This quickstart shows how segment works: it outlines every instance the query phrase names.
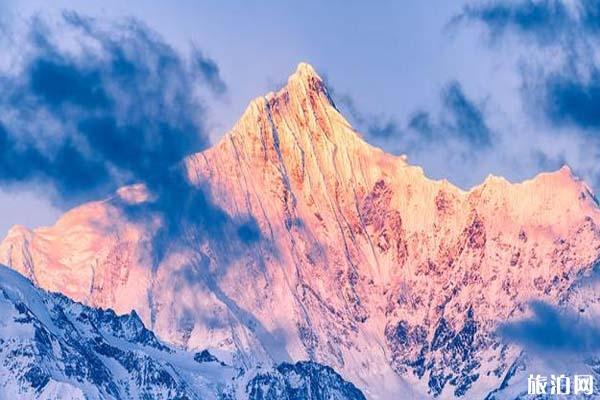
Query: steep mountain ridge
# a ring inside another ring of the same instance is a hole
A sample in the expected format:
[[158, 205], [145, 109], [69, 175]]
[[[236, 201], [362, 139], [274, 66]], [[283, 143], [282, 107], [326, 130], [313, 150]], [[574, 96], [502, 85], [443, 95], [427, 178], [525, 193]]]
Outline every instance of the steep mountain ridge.
[[19, 271], [40, 286], [94, 306], [114, 308], [119, 314], [135, 310], [161, 339], [188, 347], [218, 349], [230, 355], [226, 362], [246, 368], [275, 362], [311, 359], [331, 366], [373, 398], [388, 398], [403, 392], [407, 397], [438, 396], [445, 398], [489, 392], [499, 387], [521, 350], [502, 343], [494, 333], [499, 322], [525, 315], [527, 302], [535, 298], [558, 304], [577, 278], [590, 272], [600, 253], [599, 210], [590, 189], [566, 167], [515, 185], [493, 176], [466, 192], [447, 182], [428, 179], [421, 169], [365, 143], [335, 107], [321, 78], [308, 64], [301, 64], [282, 90], [253, 100], [239, 122], [212, 148], [187, 158], [184, 163], [190, 181], [209, 190], [212, 200], [230, 216], [255, 219], [262, 239], [248, 244], [233, 237], [215, 238], [192, 234], [178, 239], [156, 266], [152, 258], [153, 233], [160, 220], [144, 224], [130, 222], [117, 206], [116, 201], [145, 202], [143, 187], [127, 187], [108, 200], [86, 204], [66, 213], [55, 226], [33, 230], [14, 227], [0, 246], [0, 261]]

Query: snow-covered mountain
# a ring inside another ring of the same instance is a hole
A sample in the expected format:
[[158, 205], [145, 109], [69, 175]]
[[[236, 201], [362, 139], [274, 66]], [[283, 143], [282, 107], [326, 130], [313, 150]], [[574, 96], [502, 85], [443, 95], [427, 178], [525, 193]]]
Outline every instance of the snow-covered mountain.
[[[592, 192], [566, 167], [517, 184], [493, 176], [466, 192], [447, 182], [428, 179], [422, 169], [366, 143], [337, 110], [322, 80], [310, 66], [302, 63], [280, 91], [255, 99], [232, 130], [216, 146], [187, 158], [183, 163], [189, 182], [208, 191], [214, 203], [233, 221], [255, 221], [258, 232], [225, 231], [225, 236], [204, 235], [185, 229], [156, 257], [156, 232], [165, 221], [153, 218], [131, 220], [119, 205], [146, 203], [151, 196], [141, 185], [121, 189], [113, 198], [82, 205], [64, 214], [54, 226], [32, 230], [15, 226], [0, 246], [0, 260], [32, 280], [37, 285], [94, 307], [111, 308], [119, 314], [134, 311], [161, 340], [195, 351], [207, 348], [227, 364], [250, 371], [258, 366], [309, 359], [332, 367], [372, 399], [453, 397], [482, 398], [488, 395], [498, 397], [527, 370], [516, 366], [525, 358], [518, 346], [504, 343], [495, 332], [500, 323], [528, 316], [528, 302], [535, 299], [567, 307], [580, 279], [590, 274], [600, 254], [600, 212]], [[517, 394], [528, 388], [520, 383], [515, 388]], [[593, 292], [583, 302], [593, 302]]]
[[194, 354], [162, 343], [143, 324], [135, 312], [120, 316], [109, 310], [94, 309], [74, 302], [60, 294], [51, 294], [33, 286], [31, 282], [15, 272], [0, 265], [0, 309], [2, 317], [0, 324], [0, 399], [70, 399], [153, 399], [234, 399], [265, 400], [306, 398], [327, 400], [364, 399], [362, 393], [328, 367], [311, 362], [285, 363], [272, 367], [250, 371], [241, 370], [227, 365], [205, 350]]

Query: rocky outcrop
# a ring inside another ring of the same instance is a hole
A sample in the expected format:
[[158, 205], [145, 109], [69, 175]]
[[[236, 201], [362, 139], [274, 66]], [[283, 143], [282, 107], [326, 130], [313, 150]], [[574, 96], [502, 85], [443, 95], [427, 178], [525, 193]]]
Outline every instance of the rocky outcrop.
[[300, 362], [293, 364], [281, 363], [274, 371], [259, 373], [248, 383], [246, 389], [250, 398], [254, 400], [334, 399], [357, 400], [365, 400], [364, 396], [353, 384], [346, 382], [331, 368], [311, 362]]

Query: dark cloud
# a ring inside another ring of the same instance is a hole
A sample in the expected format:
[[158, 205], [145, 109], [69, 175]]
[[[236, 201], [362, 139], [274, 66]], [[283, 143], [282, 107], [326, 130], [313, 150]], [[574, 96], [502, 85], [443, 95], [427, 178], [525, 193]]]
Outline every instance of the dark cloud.
[[368, 136], [379, 139], [388, 139], [396, 137], [402, 134], [402, 129], [397, 122], [391, 119], [389, 120], [381, 120], [373, 119], [367, 130]]
[[186, 155], [203, 149], [209, 144], [203, 122], [205, 113], [200, 100], [200, 93], [221, 95], [227, 90], [217, 65], [195, 48], [189, 57], [182, 56], [155, 33], [136, 20], [127, 20], [118, 24], [104, 25], [99, 21], [69, 12], [63, 14], [61, 28], [51, 31], [41, 19], [32, 19], [27, 43], [23, 44], [22, 59], [17, 71], [5, 71], [0, 74], [0, 174], [0, 184], [5, 186], [39, 185], [47, 189], [55, 203], [63, 207], [107, 195], [122, 185], [143, 182], [152, 194], [150, 201], [136, 205], [119, 204], [130, 218], [140, 221], [157, 214], [164, 223], [156, 238], [158, 244], [183, 234], [185, 229], [192, 227], [209, 235], [222, 235], [227, 231], [239, 231], [239, 238], [244, 242], [254, 242], [259, 238], [254, 221], [236, 221], [213, 204], [207, 189], [190, 185], [180, 163]]
[[514, 33], [521, 37], [532, 40], [541, 45], [572, 45], [577, 40], [585, 40], [600, 35], [600, 0], [578, 0], [568, 3], [563, 0], [544, 0], [540, 1], [528, 0], [520, 0], [516, 1], [495, 1], [471, 4], [464, 7], [463, 12], [455, 18], [455, 21], [473, 21], [483, 23], [488, 29], [493, 38], [498, 38], [507, 33]]
[[394, 119], [368, 115], [359, 112], [350, 96], [334, 94], [337, 104], [341, 105], [342, 110], [348, 113], [353, 121], [373, 142], [395, 140], [404, 143], [403, 151], [409, 152], [415, 147], [436, 146], [449, 140], [456, 140], [471, 148], [481, 148], [491, 146], [492, 132], [487, 124], [481, 107], [466, 96], [460, 84], [453, 80], [441, 91], [440, 98], [442, 110], [438, 118], [434, 118], [429, 111], [419, 110], [412, 114], [406, 123], [402, 123]]
[[560, 125], [567, 124], [578, 126], [587, 130], [598, 130], [600, 126], [600, 71], [594, 69], [590, 76], [586, 78], [581, 78], [575, 74], [559, 73], [551, 74], [544, 77], [543, 85], [532, 93], [541, 98], [544, 113], [552, 122]]
[[432, 124], [431, 117], [429, 113], [424, 111], [420, 111], [413, 114], [410, 119], [408, 123], [408, 127], [413, 130], [419, 132], [428, 139], [432, 138], [434, 134], [434, 128]]
[[4, 138], [2, 152], [11, 162], [12, 168], [3, 168], [0, 178], [4, 184], [26, 184], [31, 179], [45, 184], [54, 192], [56, 202], [80, 201], [114, 189], [123, 184], [161, 179], [161, 175], [186, 155], [205, 147], [208, 143], [202, 124], [203, 110], [194, 90], [197, 85], [196, 76], [200, 75], [214, 87], [223, 88], [216, 66], [211, 60], [201, 60], [198, 51], [194, 56], [193, 67], [172, 48], [139, 22], [132, 20], [121, 26], [112, 26], [105, 30], [93, 20], [73, 13], [64, 13], [64, 31], [76, 36], [81, 45], [76, 50], [60, 48], [60, 32], [50, 32], [40, 19], [32, 20], [29, 47], [17, 74], [4, 73], [0, 80], [0, 89], [3, 94], [0, 106]]
[[219, 69], [216, 63], [210, 59], [204, 56], [198, 48], [194, 48], [192, 54], [192, 66], [194, 71], [196, 71], [196, 75], [212, 89], [216, 94], [224, 94], [227, 90], [227, 86], [220, 77]]
[[557, 352], [572, 353], [584, 353], [600, 350], [600, 326], [592, 321], [567, 311], [558, 309], [551, 305], [538, 301], [530, 302], [530, 308], [533, 314], [531, 318], [505, 323], [499, 327], [498, 332], [502, 337], [509, 341], [518, 343], [528, 349], [542, 353], [549, 352], [553, 355]]
[[[600, 0], [577, 0], [569, 5], [562, 0], [528, 1], [521, 0], [516, 2], [499, 1], [467, 6], [459, 18], [482, 22], [494, 37], [499, 38], [510, 32], [518, 36], [532, 41], [541, 47], [555, 46], [554, 63], [545, 63], [546, 57], [541, 58], [542, 62], [533, 68], [523, 69], [523, 84], [525, 101], [532, 105], [533, 109], [541, 111], [546, 119], [554, 124], [563, 125], [568, 124], [588, 130], [600, 128], [600, 118], [598, 114], [600, 103], [600, 70], [594, 61], [594, 54], [597, 50], [597, 39], [600, 34]], [[535, 57], [528, 57], [526, 63], [531, 64], [539, 63]]]
[[484, 147], [491, 145], [491, 132], [484, 119], [482, 112], [479, 107], [466, 97], [459, 82], [452, 82], [446, 88], [443, 93], [443, 102], [450, 115], [450, 131], [463, 138], [469, 143], [477, 147]]
[[458, 19], [468, 20], [481, 22], [485, 24], [494, 38], [501, 36], [511, 30], [545, 44], [549, 44], [557, 40], [561, 40], [568, 31], [570, 31], [577, 18], [566, 6], [562, 0], [546, 0], [542, 1], [522, 0], [520, 1], [493, 1], [481, 4], [467, 5]]
[[99, 186], [107, 186], [109, 178], [104, 165], [101, 161], [87, 158], [82, 155], [70, 139], [64, 139], [57, 150], [50, 157], [32, 145], [22, 145], [0, 124], [0, 179], [5, 183], [41, 183], [46, 184], [51, 178], [54, 191], [62, 193], [70, 193], [75, 187], [78, 194], [84, 191], [94, 192]]

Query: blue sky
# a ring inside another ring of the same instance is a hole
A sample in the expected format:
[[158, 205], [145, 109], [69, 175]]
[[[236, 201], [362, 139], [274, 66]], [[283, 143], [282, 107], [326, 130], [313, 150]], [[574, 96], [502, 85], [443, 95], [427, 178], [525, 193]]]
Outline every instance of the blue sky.
[[[135, 19], [183, 60], [190, 58], [190, 49], [197, 51], [200, 73], [182, 72], [186, 79], [199, 79], [200, 104], [185, 109], [187, 118], [198, 125], [202, 135], [196, 150], [215, 141], [234, 124], [252, 98], [279, 87], [300, 61], [310, 62], [326, 80], [337, 104], [368, 141], [396, 154], [407, 154], [410, 162], [423, 166], [426, 174], [435, 178], [445, 177], [466, 189], [479, 183], [489, 174], [502, 175], [516, 182], [544, 170], [556, 169], [566, 162], [594, 188], [600, 176], [596, 166], [600, 120], [595, 111], [600, 103], [600, 73], [596, 66], [599, 15], [597, 2], [523, 1], [487, 2], [410, 1], [369, 4], [362, 2], [258, 2], [180, 1], [176, 2], [106, 1], [99, 4], [83, 1], [54, 1], [52, 8], [43, 1], [6, 1], [0, 4], [0, 42], [7, 51], [0, 59], [3, 76], [17, 92], [24, 49], [32, 47], [30, 30], [41, 23], [64, 47], [77, 47], [78, 35], [65, 29], [64, 12], [98, 21], [106, 32], [130, 18]], [[17, 222], [31, 227], [52, 223], [61, 212], [87, 196], [92, 198], [107, 187], [78, 188], [78, 196], [49, 195], [37, 172], [6, 178], [0, 193], [0, 233]], [[109, 183], [125, 174], [135, 177], [142, 172], [124, 166], [116, 159], [119, 174], [108, 178]], [[8, 115], [30, 103], [4, 104], [4, 124]], [[45, 173], [43, 179], [54, 191], [61, 190], [55, 177]], [[100, 67], [99, 72], [106, 80], [115, 78]], [[12, 122], [12, 135], [22, 135]], [[121, 93], [127, 100], [132, 94]]]

